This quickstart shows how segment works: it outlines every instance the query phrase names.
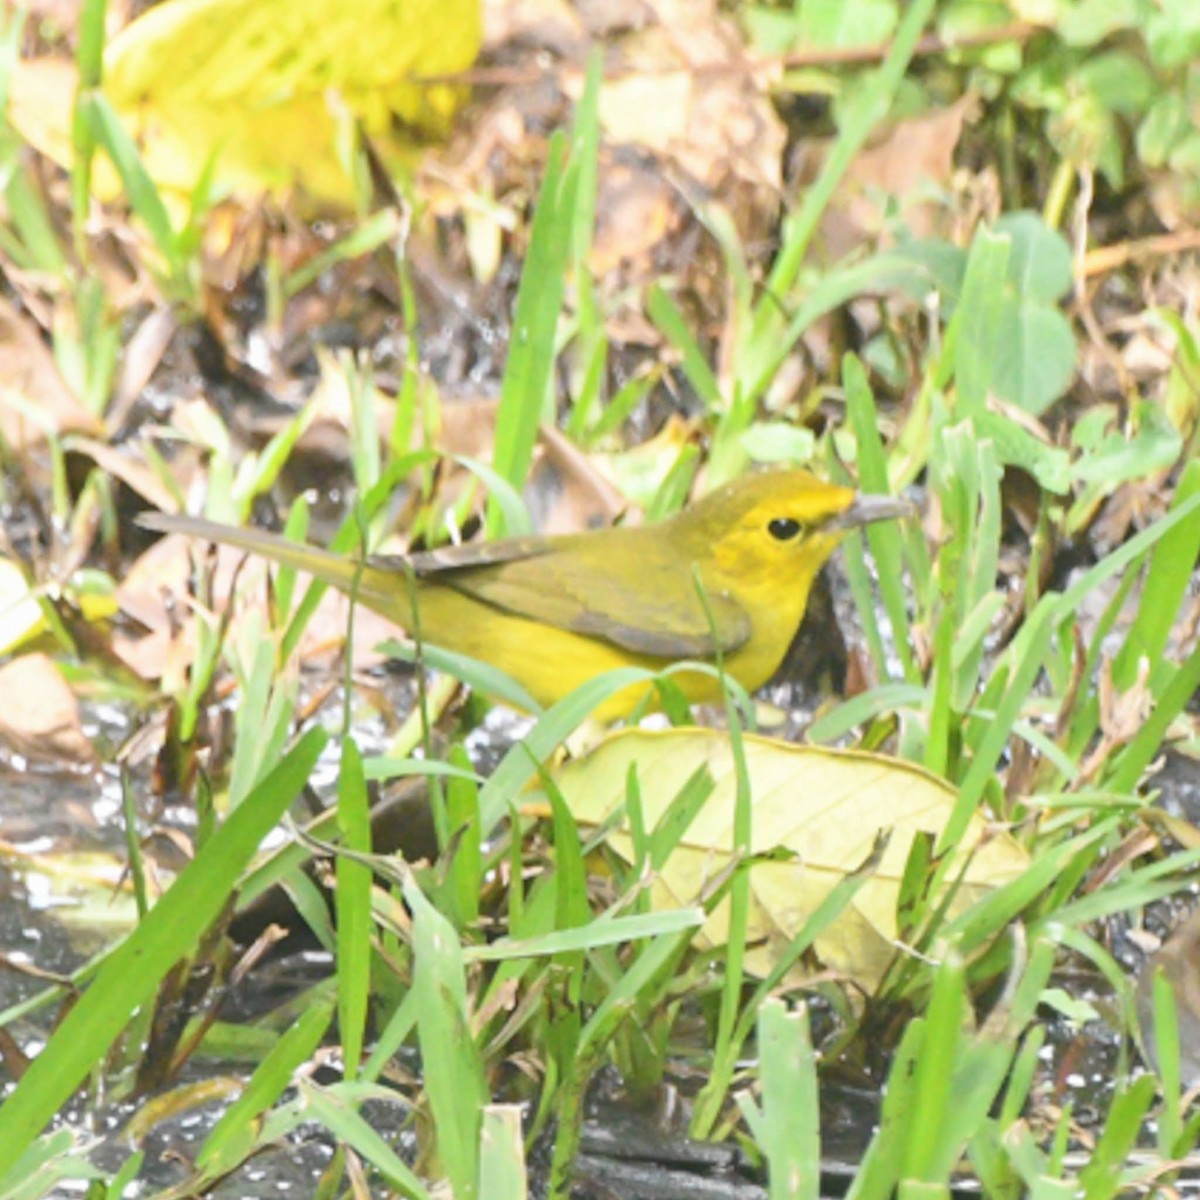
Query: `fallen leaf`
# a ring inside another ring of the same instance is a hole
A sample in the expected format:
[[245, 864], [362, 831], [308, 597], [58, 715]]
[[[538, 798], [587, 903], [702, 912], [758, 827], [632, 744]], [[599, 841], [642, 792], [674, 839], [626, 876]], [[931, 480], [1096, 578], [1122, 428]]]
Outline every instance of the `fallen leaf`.
[[117, 606], [112, 594], [111, 580], [102, 572], [92, 571], [73, 574], [65, 583], [53, 581], [35, 587], [31, 585], [22, 566], [11, 558], [0, 556], [0, 655], [7, 655], [46, 632], [50, 626], [43, 606], [65, 601], [88, 622], [100, 622], [113, 615]]
[[[814, 945], [820, 961], [871, 990], [880, 980], [896, 952], [896, 909], [902, 875], [912, 841], [919, 832], [940, 833], [954, 807], [955, 793], [946, 783], [913, 764], [871, 753], [802, 747], [754, 735], [744, 736], [753, 805], [751, 852], [792, 851], [788, 860], [758, 862], [751, 867], [752, 910], [747, 970], [764, 975], [831, 889], [866, 860], [880, 831], [890, 831], [890, 841], [875, 871]], [[557, 768], [553, 778], [578, 820], [591, 826], [605, 823], [624, 805], [628, 772], [635, 767], [647, 826], [651, 829], [695, 770], [705, 766], [716, 785], [654, 883], [653, 894], [659, 908], [694, 905], [707, 886], [730, 868], [737, 777], [728, 734], [714, 730], [693, 728], [662, 731], [626, 730], [608, 738], [592, 752]], [[988, 892], [1018, 876], [1030, 865], [1026, 851], [1008, 834], [990, 829], [982, 818], [974, 816], [961, 844], [961, 854], [974, 852], [950, 911], [952, 916]], [[706, 945], [722, 945], [727, 940], [728, 901], [715, 910], [701, 933]], [[607, 840], [619, 856], [632, 858], [630, 835], [619, 825]]]
[[0, 298], [0, 435], [10, 451], [18, 454], [50, 437], [72, 432], [104, 436], [103, 423], [85, 408], [64, 381], [40, 332], [6, 300]]
[[523, 44], [564, 55], [586, 43], [586, 32], [581, 14], [565, 0], [483, 0], [484, 40], [489, 58], [513, 44]]
[[64, 448], [89, 458], [102, 473], [123, 483], [152, 506], [165, 509], [175, 505], [175, 496], [162, 480], [161, 475], [148, 464], [143, 448], [136, 443], [126, 443], [119, 447], [89, 437], [75, 436], [64, 440]]
[[661, 171], [644, 162], [627, 162], [616, 160], [604, 171], [599, 187], [597, 226], [588, 258], [589, 265], [595, 275], [602, 276], [615, 272], [625, 264], [652, 262], [655, 248], [666, 242], [667, 237], [682, 225], [679, 193]]
[[0, 654], [7, 654], [27, 640], [42, 632], [45, 627], [44, 615], [22, 568], [11, 559], [0, 557]]
[[[678, 278], [680, 290], [711, 291], [712, 258], [695, 250], [700, 227], [694, 210], [710, 204], [729, 216], [743, 244], [754, 244], [777, 231], [782, 193], [781, 163], [788, 133], [772, 102], [770, 84], [783, 70], [749, 57], [734, 18], [715, 0], [618, 0], [570, 5], [554, 0], [486, 0], [486, 54], [491, 62], [516, 64], [500, 70], [501, 87], [470, 115], [448, 150], [426, 174], [424, 194], [433, 213], [445, 217], [466, 209], [495, 229], [472, 234], [486, 245], [488, 236], [506, 238], [536, 176], [544, 130], [568, 123], [585, 85], [584, 61], [588, 44], [605, 47], [605, 74], [598, 101], [601, 130], [595, 227], [588, 262], [608, 303], [606, 327], [612, 339], [658, 346], [662, 337], [627, 298], [644, 282], [667, 273]], [[540, 51], [535, 65], [528, 68], [530, 46]]]
[[95, 758], [93, 747], [82, 731], [78, 706], [74, 695], [54, 663], [48, 656], [39, 653], [19, 656], [0, 669], [0, 738], [23, 755], [91, 764]]
[[[904, 223], [914, 238], [948, 235], [952, 206], [929, 198], [929, 193], [949, 194], [956, 150], [964, 127], [978, 105], [974, 96], [967, 95], [949, 106], [897, 122], [857, 155], [840, 185], [837, 202], [828, 206], [821, 224], [823, 249], [832, 261], [855, 251], [866, 241], [877, 241], [891, 219], [890, 206], [895, 200], [901, 201]], [[805, 188], [830, 147], [805, 141], [796, 152], [801, 157], [794, 186]]]
[[[138, 635], [114, 634], [112, 649], [125, 664], [143, 679], [162, 679], [165, 692], [180, 688], [197, 653], [190, 589], [194, 554], [207, 552], [204, 543], [173, 534], [159, 540], [130, 567], [115, 594], [121, 610], [138, 621], [147, 631]], [[212, 589], [218, 611], [229, 604], [235, 578], [240, 607], [232, 622], [234, 638], [243, 612], [261, 608], [266, 595], [265, 576], [271, 565], [231, 547], [217, 547]], [[332, 653], [340, 649], [350, 624], [348, 598], [329, 588], [306, 626], [298, 651], [307, 666], [322, 661], [332, 666]], [[397, 626], [360, 605], [354, 610], [354, 665], [361, 670], [387, 660], [375, 647], [387, 639], [403, 635]], [[307, 588], [311, 578], [300, 574], [297, 597]]]
[[645, 16], [617, 45], [620, 73], [606, 81], [600, 97], [600, 118], [606, 133], [613, 143], [636, 145], [664, 156], [714, 194], [728, 193], [732, 187], [747, 186], [774, 207], [779, 197], [781, 164], [787, 133], [771, 103], [760, 65], [750, 61], [735, 25], [709, 0], [644, 0]]
[[[448, 75], [471, 65], [482, 36], [478, 0], [370, 0], [343, 8], [307, 0], [168, 0], [143, 12], [106, 47], [103, 91], [140, 149], [151, 177], [164, 191], [186, 198], [213, 162], [215, 189], [251, 195], [301, 186], [312, 196], [336, 204], [352, 203], [355, 189], [341, 149], [348, 130], [359, 124], [387, 157], [403, 157], [404, 143], [392, 132], [396, 123], [436, 135], [444, 132], [464, 93], [450, 82], [424, 83], [417, 77]], [[10, 118], [29, 142], [62, 166], [71, 163], [70, 121], [77, 81], [72, 64], [56, 58], [19, 61], [10, 83]], [[101, 163], [94, 180], [98, 195], [107, 198], [119, 193], [119, 184], [108, 163]]]

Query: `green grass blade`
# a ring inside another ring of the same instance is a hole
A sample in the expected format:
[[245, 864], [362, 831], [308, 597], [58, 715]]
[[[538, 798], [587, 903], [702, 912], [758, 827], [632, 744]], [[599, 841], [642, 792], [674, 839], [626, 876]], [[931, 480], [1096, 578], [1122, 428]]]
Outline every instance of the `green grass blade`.
[[343, 739], [337, 810], [341, 845], [351, 853], [337, 856], [335, 892], [338, 999], [338, 1025], [343, 1048], [345, 1074], [349, 1080], [356, 1077], [362, 1055], [369, 1000], [371, 959], [371, 869], [355, 856], [371, 853], [371, 830], [369, 804], [361, 754], [353, 738], [346, 735]]
[[522, 1128], [522, 1106], [494, 1104], [485, 1107], [481, 1131], [480, 1168], [478, 1191], [479, 1200], [526, 1200], [528, 1189]]
[[310, 730], [216, 832], [183, 871], [136, 930], [109, 957], [89, 988], [73, 1007], [0, 1110], [0, 1175], [9, 1170], [40, 1130], [50, 1121], [95, 1063], [102, 1061], [133, 1012], [149, 1001], [164, 974], [189, 951], [218, 916], [242, 871], [306, 782], [328, 738], [322, 730]]
[[256, 1132], [253, 1123], [258, 1116], [277, 1101], [292, 1082], [293, 1073], [311, 1058], [321, 1041], [332, 1017], [333, 1005], [325, 1003], [307, 1008], [295, 1023], [284, 1031], [254, 1072], [238, 1099], [227, 1108], [209, 1134], [196, 1157], [196, 1166], [201, 1172], [214, 1176], [225, 1174], [241, 1161], [243, 1153], [253, 1142]]
[[471, 1029], [462, 948], [453, 927], [429, 902], [411, 876], [404, 885], [404, 897], [412, 913], [413, 979], [425, 1090], [433, 1120], [439, 1159], [456, 1197], [472, 1200], [478, 1180], [479, 1139], [483, 1108], [489, 1101], [482, 1060]]
[[[878, 430], [878, 415], [865, 370], [857, 356], [847, 355], [843, 361], [843, 384], [848, 415], [855, 432], [860, 488], [866, 493], [889, 494], [891, 489], [883, 446]], [[920, 676], [912, 655], [907, 603], [903, 585], [904, 571], [901, 540], [897, 529], [888, 523], [868, 527], [865, 533], [878, 569], [878, 587], [893, 633], [893, 645], [900, 660], [905, 679], [911, 683], [920, 683]], [[881, 679], [887, 679], [887, 665], [886, 661], [875, 665]]]
[[809, 1032], [807, 1010], [803, 1005], [792, 1012], [777, 998], [763, 1004], [758, 1017], [758, 1068], [761, 1090], [761, 1107], [755, 1107], [746, 1094], [739, 1095], [739, 1102], [758, 1145], [767, 1160], [769, 1200], [818, 1200], [821, 1189], [818, 1088], [816, 1060]]

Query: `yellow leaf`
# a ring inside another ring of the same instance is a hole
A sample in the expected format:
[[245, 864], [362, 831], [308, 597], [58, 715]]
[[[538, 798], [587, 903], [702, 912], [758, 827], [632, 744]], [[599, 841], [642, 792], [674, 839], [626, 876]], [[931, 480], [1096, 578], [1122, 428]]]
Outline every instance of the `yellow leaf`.
[[87, 621], [101, 621], [115, 614], [118, 607], [111, 580], [100, 572], [80, 572], [66, 586], [34, 589], [27, 579], [22, 567], [11, 559], [0, 555], [0, 655], [7, 655], [46, 632], [50, 627], [38, 596], [48, 596], [53, 600], [63, 595], [80, 610]]
[[[160, 188], [187, 196], [214, 158], [216, 190], [256, 194], [301, 186], [312, 196], [334, 203], [351, 203], [355, 192], [341, 149], [354, 122], [360, 122], [386, 157], [403, 156], [403, 142], [392, 133], [397, 121], [433, 136], [444, 132], [465, 91], [445, 83], [423, 85], [418, 79], [462, 71], [474, 61], [482, 36], [479, 0], [369, 0], [343, 7], [312, 0], [164, 0], [123, 29], [106, 48], [103, 90], [141, 149], [147, 169]], [[75, 77], [64, 87], [65, 64], [40, 61], [21, 63], [12, 81], [11, 118], [28, 140], [64, 166], [70, 162], [70, 115]], [[101, 196], [115, 194], [115, 175], [103, 169], [96, 183]]]
[[[751, 867], [752, 921], [747, 970], [764, 975], [830, 890], [868, 857], [879, 830], [892, 830], [888, 846], [873, 874], [814, 946], [822, 962], [870, 988], [877, 984], [896, 950], [896, 902], [909, 849], [918, 831], [940, 832], [956, 800], [953, 788], [917, 766], [881, 755], [796, 746], [760, 736], [745, 735], [745, 749], [753, 801], [752, 849], [757, 855], [783, 846], [796, 856], [790, 860], [761, 862]], [[651, 830], [687, 780], [703, 765], [716, 786], [655, 882], [653, 895], [659, 908], [694, 904], [708, 883], [727, 870], [732, 852], [736, 773], [727, 733], [694, 728], [653, 732], [628, 729], [610, 737], [588, 755], [562, 765], [553, 775], [574, 815], [587, 825], [601, 825], [625, 802], [627, 771], [635, 765], [647, 827]], [[961, 844], [961, 854], [977, 848], [951, 910], [952, 914], [1025, 871], [1030, 860], [1018, 842], [975, 816]], [[702, 931], [704, 943], [721, 946], [728, 937], [728, 901], [716, 910]], [[620, 824], [608, 842], [626, 860], [632, 857], [631, 840]]]
[[21, 568], [11, 559], [0, 557], [0, 654], [7, 654], [45, 629], [46, 625], [42, 610]]

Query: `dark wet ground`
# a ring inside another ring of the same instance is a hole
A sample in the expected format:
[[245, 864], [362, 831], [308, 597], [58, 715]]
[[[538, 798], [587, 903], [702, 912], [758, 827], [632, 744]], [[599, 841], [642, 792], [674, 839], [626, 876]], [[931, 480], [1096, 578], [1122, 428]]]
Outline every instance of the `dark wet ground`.
[[[666, 1200], [705, 1197], [745, 1200], [765, 1195], [761, 1181], [734, 1147], [693, 1144], [684, 1135], [686, 1107], [672, 1088], [656, 1113], [629, 1108], [612, 1079], [603, 1075], [595, 1088], [578, 1166], [578, 1196], [600, 1200], [640, 1197]], [[69, 973], [100, 947], [105, 937], [104, 920], [79, 923], [82, 912], [104, 915], [97, 889], [75, 891], [23, 864], [0, 865], [0, 943], [9, 966], [0, 972], [0, 1007], [7, 1009], [41, 991], [47, 984], [14, 968], [26, 964], [42, 972]], [[1113, 1007], [1098, 976], [1068, 964], [1055, 981], [1074, 997], [1090, 999], [1103, 1017], [1081, 1026], [1050, 1017], [1042, 1071], [1034, 1093], [1045, 1112], [1070, 1103], [1081, 1127], [1104, 1120], [1122, 1058], [1121, 1037], [1103, 1015]], [[115, 820], [79, 821], [81, 813], [104, 816], [111, 801], [111, 786], [102, 778], [30, 773], [6, 776], [0, 789], [0, 823], [9, 841], [34, 854], [65, 845], [121, 855]], [[878, 1120], [878, 1094], [870, 1088], [827, 1079], [822, 1085], [823, 1195], [838, 1195], [847, 1185]], [[258, 1159], [215, 1192], [221, 1197], [309, 1195], [333, 1151], [329, 1138], [314, 1126]], [[230, 996], [223, 1015], [236, 1021], [268, 1010], [327, 975], [329, 957], [306, 950], [276, 957], [256, 970]], [[193, 1155], [224, 1108], [215, 1101], [159, 1123], [146, 1140], [142, 1185], [153, 1190], [179, 1184]], [[1200, 765], [1190, 759], [1170, 755], [1156, 779], [1166, 806], [1194, 819], [1200, 811]], [[94, 1161], [114, 1170], [130, 1152], [119, 1132], [134, 1106], [102, 1110]], [[402, 1102], [372, 1112], [371, 1123], [397, 1146], [411, 1143]], [[22, 1016], [10, 1029], [19, 1042], [37, 1050], [37, 1032], [47, 1030], [58, 1005], [52, 1004]], [[1133, 971], [1145, 956], [1120, 921], [1112, 926], [1113, 952]], [[1174, 928], [1187, 904], [1186, 898], [1155, 907], [1147, 917], [1147, 927]], [[230, 1074], [230, 1065], [191, 1062], [180, 1082]], [[695, 1079], [685, 1072], [678, 1091], [696, 1087]], [[530, 1168], [536, 1185], [540, 1156], [534, 1155]]]

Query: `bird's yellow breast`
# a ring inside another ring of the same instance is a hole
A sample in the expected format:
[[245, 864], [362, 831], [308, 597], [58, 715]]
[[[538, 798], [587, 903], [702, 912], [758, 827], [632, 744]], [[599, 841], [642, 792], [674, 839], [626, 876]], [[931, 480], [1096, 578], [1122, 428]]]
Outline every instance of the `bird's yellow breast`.
[[[451, 647], [457, 652], [485, 661], [519, 682], [536, 702], [547, 708], [568, 693], [602, 673], [624, 667], [634, 666], [657, 672], [671, 665], [673, 660], [638, 654], [595, 638], [563, 630], [494, 609], [449, 588], [425, 584], [421, 588], [420, 636], [432, 644]], [[626, 717], [648, 697], [653, 703], [653, 686], [648, 684], [631, 686], [615, 693], [594, 710], [593, 716], [604, 723]], [[671, 677], [692, 704], [718, 700], [720, 688], [715, 678], [699, 672], [679, 672]], [[728, 669], [750, 691], [764, 683], [779, 661], [770, 665], [765, 676], [759, 678], [761, 653], [750, 653], [745, 663], [748, 679], [738, 661], [749, 647], [729, 658]], [[778, 657], [787, 649], [786, 641]]]

